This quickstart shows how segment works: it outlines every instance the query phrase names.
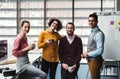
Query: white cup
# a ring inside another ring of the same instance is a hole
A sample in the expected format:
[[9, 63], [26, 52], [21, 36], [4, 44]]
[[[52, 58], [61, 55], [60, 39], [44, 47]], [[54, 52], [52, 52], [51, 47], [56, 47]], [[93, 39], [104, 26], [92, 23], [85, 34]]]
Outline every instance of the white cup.
[[68, 67], [68, 71], [70, 72], [74, 71], [71, 69], [74, 67]]

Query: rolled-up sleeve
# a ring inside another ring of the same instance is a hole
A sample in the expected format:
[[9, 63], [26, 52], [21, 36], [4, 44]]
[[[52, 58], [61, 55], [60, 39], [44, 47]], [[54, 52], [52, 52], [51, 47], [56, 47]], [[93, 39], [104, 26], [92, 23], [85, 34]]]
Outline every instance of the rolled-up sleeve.
[[21, 38], [20, 40], [20, 38], [16, 38], [14, 42], [13, 51], [12, 49], [12, 54], [16, 57], [22, 56], [24, 52], [23, 53], [22, 49], [20, 49]]
[[89, 57], [96, 57], [103, 54], [104, 46], [104, 34], [101, 32], [100, 32], [95, 36], [94, 40], [96, 41], [97, 49], [94, 51], [92, 51], [88, 53]]
[[44, 40], [44, 32], [41, 32], [38, 38], [38, 49], [42, 48], [46, 46], [46, 42], [42, 41]]

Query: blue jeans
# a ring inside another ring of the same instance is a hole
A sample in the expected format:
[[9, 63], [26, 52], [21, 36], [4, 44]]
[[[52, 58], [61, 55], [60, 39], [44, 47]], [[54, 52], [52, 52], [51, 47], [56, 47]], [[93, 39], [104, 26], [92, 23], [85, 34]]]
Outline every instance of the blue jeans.
[[29, 65], [26, 70], [26, 72], [27, 76], [36, 77], [40, 77], [44, 79], [47, 77], [46, 73], [45, 73], [41, 70], [31, 65]]

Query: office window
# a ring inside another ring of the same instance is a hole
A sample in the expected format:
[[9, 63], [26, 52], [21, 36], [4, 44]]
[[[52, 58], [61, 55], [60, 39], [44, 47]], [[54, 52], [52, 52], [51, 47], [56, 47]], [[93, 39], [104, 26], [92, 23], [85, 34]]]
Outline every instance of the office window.
[[[81, 37], [83, 42], [84, 50], [86, 50], [87, 44], [88, 35], [90, 34], [90, 29], [88, 25], [88, 18], [89, 14], [96, 12], [101, 12], [101, 4], [101, 0], [75, 0], [74, 5], [74, 22], [77, 28], [75, 29], [77, 29], [76, 32], [77, 35], [81, 35], [79, 36]], [[102, 10], [107, 11], [113, 11], [114, 9], [114, 3], [113, 5], [114, 1], [115, 0], [103, 0], [102, 4], [103, 3], [102, 7], [104, 8]], [[108, 5], [105, 4], [112, 4], [108, 6]]]
[[27, 19], [25, 20], [29, 20], [31, 24], [31, 28], [29, 33], [27, 34], [30, 36], [34, 37], [38, 37], [39, 33], [43, 30], [44, 30], [44, 10], [43, 12], [44, 8], [44, 0], [22, 0], [21, 3], [20, 7], [21, 5], [20, 10], [21, 8], [21, 21]]
[[46, 16], [47, 20], [51, 18], [55, 18], [54, 17], [59, 19], [63, 22], [63, 26], [65, 26], [67, 22], [72, 21], [72, 0], [47, 0], [46, 5]]
[[[76, 34], [82, 38], [84, 49], [86, 49], [87, 41], [88, 36], [90, 32], [90, 28], [88, 26], [88, 15], [94, 12], [101, 12], [101, 4], [101, 0], [4, 0], [0, 0], [0, 38], [7, 39], [10, 41], [14, 41], [13, 40], [19, 31], [21, 29], [17, 29], [21, 26], [19, 25], [22, 20], [29, 20], [31, 24], [31, 29], [29, 33], [28, 32], [28, 37], [30, 40], [38, 40], [38, 36], [40, 32], [47, 28], [48, 26], [47, 24], [50, 18], [57, 18], [61, 20], [64, 28], [59, 32], [61, 35], [65, 35], [66, 34], [66, 30], [65, 27], [68, 22], [70, 22], [74, 21], [74, 23], [76, 27], [75, 34]], [[114, 11], [114, 1], [116, 0], [103, 0], [103, 8], [102, 10], [105, 11]], [[74, 10], [73, 7], [73, 1], [74, 1]], [[10, 42], [11, 44], [13, 43], [11, 42]]]
[[16, 13], [16, 2], [12, 0], [4, 0], [0, 1], [0, 35], [5, 36], [17, 35], [16, 34], [16, 30], [17, 32], [16, 25], [17, 25], [16, 22], [16, 16], [17, 18]]

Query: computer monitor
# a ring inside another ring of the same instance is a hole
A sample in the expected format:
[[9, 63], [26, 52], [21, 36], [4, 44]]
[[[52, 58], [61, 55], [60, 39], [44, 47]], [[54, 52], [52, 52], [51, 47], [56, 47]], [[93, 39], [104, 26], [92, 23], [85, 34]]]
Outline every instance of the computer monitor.
[[0, 64], [5, 62], [7, 58], [8, 52], [7, 40], [0, 40]]

